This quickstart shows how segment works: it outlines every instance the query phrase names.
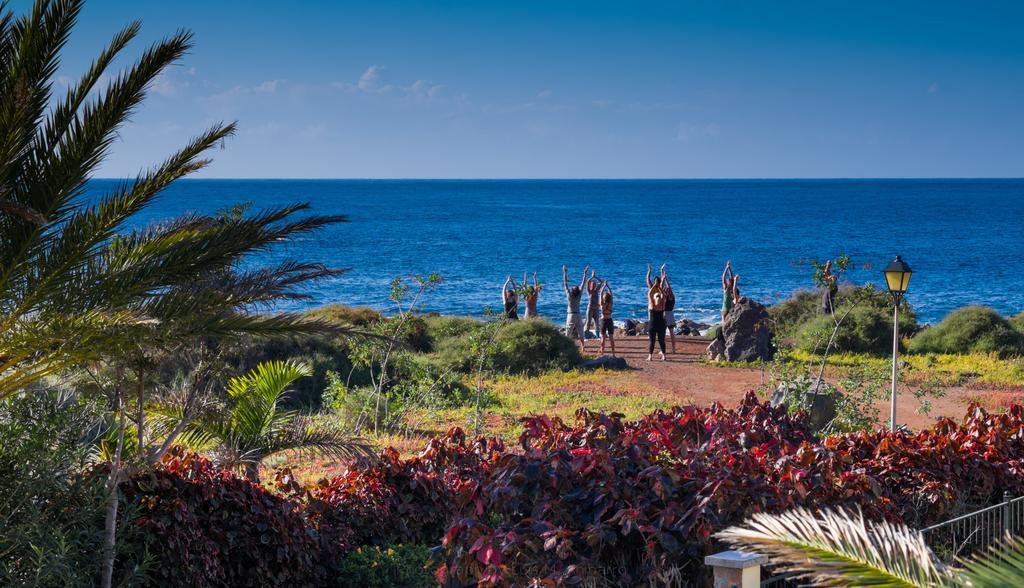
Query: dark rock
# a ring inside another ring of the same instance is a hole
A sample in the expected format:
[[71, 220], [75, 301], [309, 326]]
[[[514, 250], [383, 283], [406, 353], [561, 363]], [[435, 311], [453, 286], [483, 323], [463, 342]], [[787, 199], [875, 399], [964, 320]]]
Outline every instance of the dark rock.
[[775, 350], [772, 340], [773, 336], [769, 328], [770, 322], [767, 309], [762, 305], [744, 296], [735, 304], [720, 326], [716, 339], [708, 347], [707, 351], [709, 359], [735, 362], [763, 360], [768, 361], [773, 358]]
[[648, 322], [635, 319], [628, 319], [624, 321], [623, 331], [624, 330], [626, 336], [642, 336], [647, 334], [648, 330]]
[[689, 319], [683, 319], [677, 322], [676, 329], [676, 335], [693, 336], [700, 336], [702, 332], [710, 328], [710, 325], [693, 321]]
[[717, 360], [724, 357], [725, 347], [725, 343], [724, 339], [720, 337], [715, 337], [707, 348], [708, 359]]
[[628, 365], [625, 358], [608, 355], [603, 355], [595, 359], [583, 363], [580, 367], [583, 369], [598, 369], [623, 370], [628, 369]]
[[775, 408], [794, 402], [802, 403], [802, 408], [809, 413], [809, 423], [814, 430], [820, 431], [833, 421], [837, 415], [836, 400], [841, 393], [833, 387], [822, 382], [818, 389], [818, 393], [814, 395], [814, 385], [810, 378], [804, 377], [795, 382], [783, 383], [771, 394], [770, 405]]
[[633, 319], [628, 319], [624, 321], [623, 328], [625, 335], [630, 336], [637, 336], [637, 324], [639, 322]]

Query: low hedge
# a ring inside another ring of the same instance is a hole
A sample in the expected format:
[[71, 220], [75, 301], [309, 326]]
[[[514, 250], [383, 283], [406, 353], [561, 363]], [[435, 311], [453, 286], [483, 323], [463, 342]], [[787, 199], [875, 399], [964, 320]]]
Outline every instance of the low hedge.
[[482, 358], [486, 369], [503, 373], [518, 374], [537, 374], [551, 370], [570, 370], [584, 361], [576, 343], [564, 335], [558, 328], [543, 320], [528, 319], [499, 324], [474, 321], [475, 326], [464, 322], [449, 322], [450, 328], [456, 335], [442, 339], [435, 339], [435, 352], [440, 363], [462, 373], [475, 373]]
[[645, 585], [670, 583], [673, 578], [704, 579], [703, 556], [723, 547], [712, 539], [713, 533], [759, 512], [779, 512], [799, 506], [860, 508], [867, 516], [922, 527], [992, 504], [1006, 492], [1024, 495], [1024, 408], [1015, 404], [1003, 415], [990, 415], [973, 405], [960, 424], [944, 418], [922, 432], [861, 432], [819, 438], [810, 430], [806, 415], [773, 408], [750, 393], [736, 409], [679, 407], [627, 422], [622, 416], [579, 411], [574, 425], [543, 416], [526, 418], [518, 451], [507, 451], [498, 440], [469, 442], [458, 429], [432, 441], [421, 455], [405, 460], [389, 449], [378, 462], [304, 489], [280, 475], [281, 489], [276, 494], [225, 472], [212, 471], [207, 461], [176, 451], [153, 472], [137, 476], [123, 486], [125, 497], [140, 514], [137, 527], [147, 536], [145, 548], [157, 557], [155, 584], [196, 587], [287, 582], [296, 586], [323, 585], [337, 579], [346, 565], [366, 565], [404, 575], [416, 552], [388, 562], [388, 545], [443, 545], [436, 577], [444, 586], [553, 585]]
[[969, 306], [952, 311], [938, 324], [922, 331], [911, 341], [910, 351], [917, 353], [929, 353], [960, 354], [976, 352], [998, 354], [1001, 358], [1024, 354], [1024, 333], [1014, 328], [1011, 322], [992, 309], [984, 306]]
[[[834, 302], [834, 316], [821, 313], [821, 291], [799, 291], [788, 299], [769, 308], [772, 326], [777, 337], [806, 352], [819, 352], [823, 351], [834, 328], [836, 319], [845, 317], [836, 335], [832, 351], [877, 354], [885, 354], [891, 351], [893, 304], [888, 293], [869, 284], [862, 286], [844, 286], [839, 289]], [[917, 319], [912, 307], [904, 300], [901, 305], [900, 318], [901, 336], [912, 336], [918, 329]]]

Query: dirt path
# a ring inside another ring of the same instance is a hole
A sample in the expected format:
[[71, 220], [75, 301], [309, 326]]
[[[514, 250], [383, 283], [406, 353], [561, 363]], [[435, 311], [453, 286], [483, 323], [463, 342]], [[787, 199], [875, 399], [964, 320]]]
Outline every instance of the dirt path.
[[[697, 405], [708, 405], [717, 401], [726, 406], [735, 406], [747, 392], [769, 383], [769, 374], [759, 369], [720, 367], [704, 364], [699, 361], [708, 342], [694, 338], [677, 338], [677, 354], [669, 354], [667, 361], [659, 361], [656, 353], [654, 361], [647, 362], [647, 338], [634, 337], [619, 340], [617, 347], [619, 354], [625, 357], [638, 380], [664, 392], [668, 398], [677, 398], [679, 403], [692, 402]], [[928, 416], [916, 413], [919, 403], [909, 394], [898, 396], [897, 419], [915, 429], [926, 427], [939, 417], [962, 418], [970, 401], [981, 396], [987, 398], [990, 403], [998, 404], [1000, 395], [1011, 396], [1019, 391], [965, 386], [948, 387], [944, 397], [931, 400], [932, 408]], [[881, 419], [887, 423], [890, 408], [887, 399], [877, 403]], [[588, 341], [585, 352], [593, 357], [598, 351], [593, 341]]]

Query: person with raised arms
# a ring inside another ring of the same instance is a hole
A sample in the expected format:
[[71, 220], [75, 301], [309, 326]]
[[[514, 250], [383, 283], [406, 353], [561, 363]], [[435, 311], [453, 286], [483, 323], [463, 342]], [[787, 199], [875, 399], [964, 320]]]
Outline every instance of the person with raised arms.
[[665, 297], [661, 282], [661, 276], [657, 276], [652, 279], [652, 266], [648, 264], [647, 276], [648, 294], [647, 292], [649, 320], [648, 325], [649, 353], [646, 361], [651, 361], [653, 355], [656, 338], [659, 344], [661, 360], [665, 361], [665, 333], [666, 329], [665, 318]]
[[518, 320], [518, 299], [517, 286], [510, 274], [504, 284], [502, 290], [502, 299], [504, 312], [503, 315], [505, 319], [512, 320]]
[[567, 301], [567, 313], [565, 327], [567, 337], [580, 340], [581, 348], [585, 347], [584, 330], [583, 321], [580, 314], [580, 306], [583, 289], [586, 283], [589, 266], [584, 267], [583, 276], [579, 285], [570, 286], [568, 282], [567, 266], [563, 265], [563, 285]]
[[604, 354], [606, 342], [610, 343], [611, 353], [614, 358], [615, 354], [614, 327], [613, 314], [613, 306], [614, 302], [612, 290], [609, 282], [605, 280], [602, 285], [602, 290], [600, 306], [601, 306], [601, 323], [600, 330], [601, 342], [600, 353]]

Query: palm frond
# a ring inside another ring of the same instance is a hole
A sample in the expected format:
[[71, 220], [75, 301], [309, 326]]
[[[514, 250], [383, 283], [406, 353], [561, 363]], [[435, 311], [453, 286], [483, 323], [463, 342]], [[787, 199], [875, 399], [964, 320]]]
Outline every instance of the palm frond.
[[1010, 586], [1024, 586], [1024, 538], [1016, 537], [1007, 539], [1003, 542], [995, 545], [985, 552], [968, 559], [964, 559], [959, 562], [962, 567], [958, 574], [957, 585], [968, 586], [975, 588], [1000, 588]]
[[269, 456], [286, 451], [294, 451], [300, 454], [311, 454], [339, 460], [360, 459], [371, 459], [375, 456], [372, 444], [362, 438], [354, 437], [339, 429], [311, 423], [308, 419], [300, 418], [294, 421], [291, 426], [270, 438], [264, 449], [264, 455]]
[[779, 514], [757, 513], [742, 526], [728, 528], [715, 536], [735, 546], [767, 555], [782, 571], [796, 572], [820, 586], [933, 587], [948, 584], [950, 576], [926, 544], [921, 534], [904, 526], [881, 522], [869, 522], [859, 513], [826, 510], [815, 513], [801, 508]]

